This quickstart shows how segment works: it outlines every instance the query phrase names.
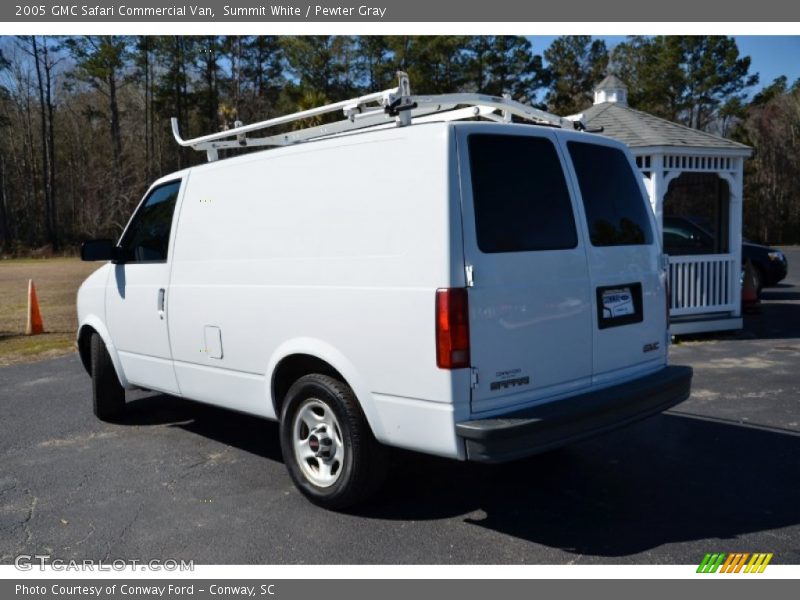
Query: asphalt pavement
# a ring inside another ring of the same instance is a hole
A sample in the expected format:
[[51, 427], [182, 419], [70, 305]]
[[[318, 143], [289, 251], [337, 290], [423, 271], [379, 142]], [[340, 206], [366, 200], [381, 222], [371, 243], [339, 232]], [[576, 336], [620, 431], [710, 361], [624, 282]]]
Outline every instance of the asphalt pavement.
[[538, 457], [500, 466], [466, 464], [400, 451], [391, 453], [387, 485], [373, 502], [348, 514], [327, 512], [308, 503], [294, 488], [282, 464], [276, 424], [167, 396], [140, 393], [129, 396], [129, 413], [122, 424], [99, 423], [91, 414], [90, 381], [76, 356], [0, 369], [0, 563], [10, 563], [17, 554], [45, 554], [64, 559], [184, 559], [203, 564], [318, 563], [619, 563], [698, 564], [706, 552], [774, 552], [774, 563], [800, 564], [800, 249], [787, 249], [791, 274], [781, 286], [765, 290], [761, 314], [747, 317], [745, 331], [683, 340], [672, 347], [672, 362], [696, 367], [693, 397], [669, 412], [617, 432]]

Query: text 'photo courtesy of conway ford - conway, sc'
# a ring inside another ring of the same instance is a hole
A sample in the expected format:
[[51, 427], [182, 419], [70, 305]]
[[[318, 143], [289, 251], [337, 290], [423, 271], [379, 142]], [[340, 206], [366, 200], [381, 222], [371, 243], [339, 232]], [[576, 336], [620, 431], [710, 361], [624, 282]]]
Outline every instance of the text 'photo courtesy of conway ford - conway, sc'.
[[[96, 240], [83, 244], [83, 259], [109, 261], [86, 279], [78, 293], [80, 357], [92, 378], [94, 412], [102, 420], [122, 417], [126, 388], [155, 390], [279, 421], [283, 457], [293, 481], [312, 502], [337, 510], [366, 499], [382, 481], [386, 445], [462, 460], [502, 462], [546, 451], [656, 414], [689, 397], [692, 369], [669, 365], [665, 261], [652, 214], [627, 147], [570, 121], [503, 98], [471, 94], [414, 97], [403, 73], [397, 88], [189, 140], [172, 127], [179, 144], [206, 152], [209, 162], [162, 177], [147, 191], [118, 242]], [[275, 128], [336, 111], [345, 115], [342, 121], [276, 133]], [[220, 160], [220, 150], [256, 146], [255, 151]]]

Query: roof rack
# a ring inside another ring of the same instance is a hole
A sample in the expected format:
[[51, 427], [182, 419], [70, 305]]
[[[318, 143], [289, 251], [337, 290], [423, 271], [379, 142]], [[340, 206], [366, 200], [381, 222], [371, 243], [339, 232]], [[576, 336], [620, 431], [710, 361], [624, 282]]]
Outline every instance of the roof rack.
[[[557, 127], [566, 127], [582, 130], [586, 129], [580, 120], [569, 120], [504, 97], [470, 93], [460, 93], [436, 95], [411, 95], [408, 74], [398, 71], [398, 87], [246, 125], [237, 122], [234, 128], [186, 140], [180, 136], [178, 120], [171, 118], [172, 132], [179, 145], [206, 152], [209, 162], [217, 160], [220, 149], [266, 146], [284, 146], [326, 137], [331, 135], [384, 125], [401, 127], [420, 122], [459, 120], [478, 117], [499, 122], [511, 122], [513, 115], [535, 124]], [[342, 110], [345, 119], [333, 123], [306, 127], [266, 137], [250, 138], [246, 134], [302, 121]]]

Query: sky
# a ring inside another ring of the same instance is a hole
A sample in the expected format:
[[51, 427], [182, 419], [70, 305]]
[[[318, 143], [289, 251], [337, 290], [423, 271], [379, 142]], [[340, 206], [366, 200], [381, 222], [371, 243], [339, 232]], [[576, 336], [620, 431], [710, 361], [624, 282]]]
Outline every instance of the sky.
[[[734, 36], [741, 56], [751, 56], [751, 73], [760, 73], [760, 83], [748, 92], [751, 96], [765, 86], [770, 84], [775, 78], [781, 75], [786, 75], [790, 84], [800, 77], [800, 36]], [[529, 36], [535, 53], [541, 54], [557, 36]], [[605, 40], [609, 49], [625, 40], [625, 36], [594, 36]]]

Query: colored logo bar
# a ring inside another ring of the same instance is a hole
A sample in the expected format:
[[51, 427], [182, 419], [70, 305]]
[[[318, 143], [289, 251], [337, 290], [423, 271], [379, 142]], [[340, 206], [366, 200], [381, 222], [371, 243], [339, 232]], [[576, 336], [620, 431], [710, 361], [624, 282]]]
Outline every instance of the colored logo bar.
[[707, 553], [699, 565], [696, 571], [698, 573], [763, 573], [769, 563], [773, 557], [773, 553]]

